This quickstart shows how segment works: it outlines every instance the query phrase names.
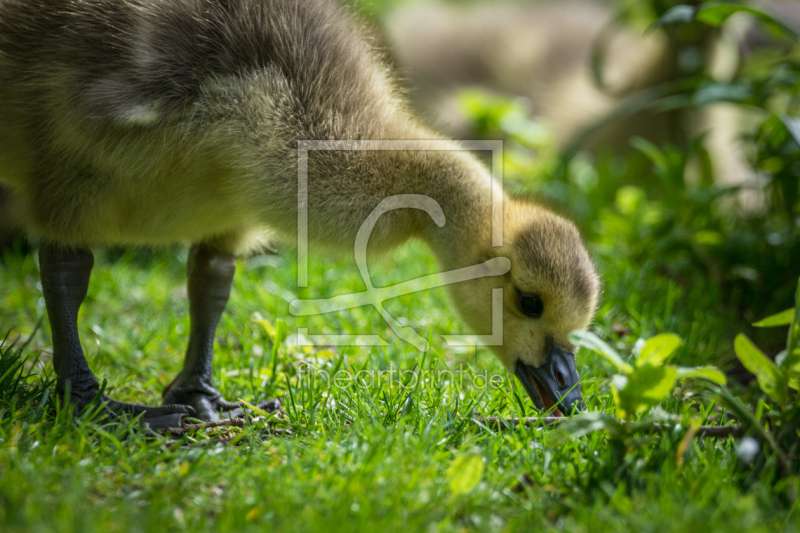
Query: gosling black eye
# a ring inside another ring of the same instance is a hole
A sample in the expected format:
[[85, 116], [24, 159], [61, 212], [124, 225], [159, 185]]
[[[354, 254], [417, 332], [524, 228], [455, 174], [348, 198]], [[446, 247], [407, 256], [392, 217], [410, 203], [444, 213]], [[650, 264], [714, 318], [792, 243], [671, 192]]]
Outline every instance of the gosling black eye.
[[544, 306], [541, 298], [537, 295], [521, 294], [519, 302], [520, 311], [527, 316], [534, 318], [540, 318], [544, 310]]

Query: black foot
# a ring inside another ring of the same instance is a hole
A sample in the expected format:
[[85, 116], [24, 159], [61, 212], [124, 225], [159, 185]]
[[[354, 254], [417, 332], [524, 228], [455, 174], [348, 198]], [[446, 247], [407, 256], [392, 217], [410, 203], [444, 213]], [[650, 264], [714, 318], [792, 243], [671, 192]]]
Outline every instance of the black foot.
[[[125, 415], [133, 417], [141, 415], [141, 421], [146, 424], [152, 429], [158, 429], [180, 427], [182, 418], [186, 416], [195, 416], [195, 409], [188, 405], [174, 404], [167, 404], [159, 406], [150, 406], [125, 403], [114, 400], [104, 394], [100, 396], [100, 401], [104, 407], [108, 419], [112, 420], [118, 416]], [[91, 404], [99, 391], [99, 387], [94, 390], [90, 389], [71, 394], [71, 400], [74, 404], [76, 413], [81, 411]]]
[[167, 404], [159, 406], [147, 406], [123, 403], [109, 398], [103, 394], [102, 401], [106, 402], [106, 407], [116, 415], [123, 414], [128, 414], [132, 416], [142, 415], [142, 422], [148, 425], [152, 429], [176, 428], [181, 427], [181, 421], [186, 416], [195, 416], [195, 409], [188, 405], [184, 404]]
[[[179, 383], [180, 376], [166, 387], [163, 393], [163, 404], [179, 404], [191, 406], [196, 412], [195, 417], [207, 422], [215, 421], [221, 418], [231, 418], [242, 417], [251, 411], [239, 402], [232, 402], [224, 399], [219, 391], [209, 385], [187, 384]], [[280, 402], [277, 398], [260, 401], [255, 407], [267, 412], [273, 412], [280, 408]]]

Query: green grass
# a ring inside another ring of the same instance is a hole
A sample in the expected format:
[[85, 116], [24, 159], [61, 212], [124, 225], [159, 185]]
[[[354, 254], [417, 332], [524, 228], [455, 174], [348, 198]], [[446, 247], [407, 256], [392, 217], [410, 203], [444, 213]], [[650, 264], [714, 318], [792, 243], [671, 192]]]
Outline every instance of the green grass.
[[[439, 333], [466, 332], [441, 289], [390, 301], [390, 311], [433, 339], [433, 349], [425, 356], [396, 338], [374, 310], [365, 308], [309, 319], [292, 319], [286, 310], [296, 279], [294, 256], [283, 254], [240, 261], [232, 297], [218, 332], [215, 380], [225, 396], [249, 401], [278, 396], [284, 399], [283, 436], [269, 436], [262, 423], [238, 429], [203, 430], [177, 442], [142, 434], [129, 425], [102, 426], [59, 409], [52, 399], [49, 328], [33, 329], [45, 316], [34, 257], [9, 255], [0, 271], [0, 329], [11, 333], [3, 348], [5, 362], [13, 356], [10, 339], [32, 337], [22, 352], [28, 359], [21, 389], [3, 392], [0, 408], [0, 531], [76, 531], [253, 530], [316, 531], [347, 530], [452, 531], [565, 530], [572, 531], [795, 531], [798, 511], [775, 496], [768, 477], [752, 480], [736, 457], [734, 440], [694, 440], [679, 468], [676, 459], [683, 430], [650, 439], [620, 464], [601, 432], [555, 446], [552, 429], [526, 428], [496, 432], [468, 423], [472, 416], [533, 416], [532, 405], [486, 349], [453, 351], [437, 340]], [[183, 252], [165, 251], [153, 254], [129, 252], [116, 259], [100, 253], [80, 320], [81, 339], [96, 374], [108, 380], [108, 392], [120, 400], [157, 403], [161, 389], [180, 368], [188, 327]], [[660, 275], [654, 266], [634, 266], [601, 250], [598, 254], [606, 291], [594, 330], [628, 353], [636, 338], [662, 331], [678, 332], [685, 341], [677, 360], [694, 364], [730, 361], [731, 338], [741, 326], [712, 284], [700, 277], [682, 285]], [[432, 256], [419, 244], [409, 244], [370, 266], [377, 286], [435, 271]], [[364, 288], [354, 264], [321, 259], [312, 261], [307, 296], [325, 296]], [[334, 352], [298, 347], [290, 335], [298, 325], [314, 333], [360, 333], [380, 331], [390, 344], [384, 348], [341, 347]], [[406, 385], [397, 379], [342, 386], [308, 379], [308, 364], [331, 373], [338, 368], [354, 376], [361, 370], [429, 370], [428, 379]], [[582, 351], [577, 361], [591, 409], [611, 409], [607, 366]], [[722, 413], [694, 390], [680, 389], [662, 405], [663, 409], [718, 424]], [[466, 494], [448, 471], [453, 461], [464, 456], [479, 458], [483, 466], [480, 482]], [[483, 389], [470, 379], [477, 373], [502, 376], [502, 387]], [[464, 380], [436, 378], [445, 367], [466, 372]], [[256, 318], [278, 326], [274, 339]], [[220, 436], [236, 436], [235, 445], [215, 443]], [[631, 330], [622, 338], [611, 330], [614, 324]]]

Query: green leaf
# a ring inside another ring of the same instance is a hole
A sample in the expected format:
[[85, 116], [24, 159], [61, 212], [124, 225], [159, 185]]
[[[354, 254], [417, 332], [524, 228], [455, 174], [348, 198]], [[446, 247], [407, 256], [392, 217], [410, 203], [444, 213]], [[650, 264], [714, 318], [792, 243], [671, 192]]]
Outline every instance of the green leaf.
[[466, 494], [470, 492], [477, 486], [481, 479], [483, 474], [484, 468], [483, 460], [480, 456], [472, 454], [465, 454], [455, 458], [451, 464], [447, 472], [450, 489], [456, 494]]
[[774, 327], [787, 325], [791, 324], [792, 319], [794, 315], [794, 309], [790, 309], [768, 317], [752, 324], [754, 327]]
[[631, 376], [627, 385], [623, 390], [625, 396], [635, 397], [652, 401], [653, 405], [665, 397], [673, 390], [678, 374], [677, 367], [671, 366], [659, 366], [645, 365], [638, 368], [635, 373]]
[[577, 330], [570, 333], [568, 337], [570, 343], [592, 350], [603, 356], [621, 372], [628, 374], [633, 370], [631, 366], [622, 360], [617, 352], [593, 333], [585, 330]]
[[655, 366], [661, 365], [680, 345], [682, 341], [678, 335], [671, 333], [666, 333], [655, 336], [646, 341], [636, 362], [637, 367], [648, 364]]
[[675, 366], [661, 366], [645, 365], [637, 368], [629, 377], [624, 385], [618, 380], [612, 381], [612, 390], [616, 390], [615, 398], [618, 402], [617, 409], [620, 415], [626, 418], [646, 411], [657, 404], [673, 390], [678, 373]]
[[753, 344], [748, 337], [743, 334], [739, 334], [736, 338], [734, 344], [735, 353], [744, 366], [751, 372], [756, 375], [759, 386], [764, 393], [781, 405], [785, 405], [785, 391], [781, 385], [782, 381], [782, 377], [777, 366]]
[[713, 366], [704, 366], [702, 367], [678, 367], [678, 379], [699, 378], [705, 379], [721, 385], [726, 385], [727, 381], [725, 374], [717, 368]]

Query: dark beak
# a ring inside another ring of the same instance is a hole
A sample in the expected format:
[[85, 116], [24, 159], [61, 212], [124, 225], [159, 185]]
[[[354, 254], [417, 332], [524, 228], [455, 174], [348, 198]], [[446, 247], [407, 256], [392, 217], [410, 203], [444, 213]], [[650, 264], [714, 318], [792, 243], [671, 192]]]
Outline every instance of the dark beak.
[[552, 406], [557, 404], [558, 411], [567, 414], [571, 414], [575, 408], [578, 412], [586, 409], [582, 398], [580, 381], [575, 364], [575, 354], [564, 350], [554, 343], [550, 343], [547, 359], [544, 364], [539, 367], [528, 365], [519, 360], [516, 365], [515, 373], [538, 409], [549, 410]]

